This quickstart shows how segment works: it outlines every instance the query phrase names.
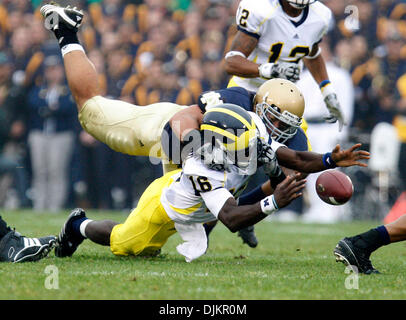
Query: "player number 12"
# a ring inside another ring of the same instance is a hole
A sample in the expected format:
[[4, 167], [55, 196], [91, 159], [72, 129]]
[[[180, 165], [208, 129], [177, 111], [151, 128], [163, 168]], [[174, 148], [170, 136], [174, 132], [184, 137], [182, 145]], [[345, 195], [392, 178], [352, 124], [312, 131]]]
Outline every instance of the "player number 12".
[[[310, 53], [310, 50], [308, 46], [295, 46], [290, 52], [289, 57], [294, 58], [300, 53], [300, 57], [294, 60], [288, 62], [294, 63], [298, 63], [300, 59], [306, 56]], [[275, 63], [279, 58], [284, 44], [280, 42], [273, 44], [270, 49], [271, 54], [269, 57], [268, 62], [271, 63]]]

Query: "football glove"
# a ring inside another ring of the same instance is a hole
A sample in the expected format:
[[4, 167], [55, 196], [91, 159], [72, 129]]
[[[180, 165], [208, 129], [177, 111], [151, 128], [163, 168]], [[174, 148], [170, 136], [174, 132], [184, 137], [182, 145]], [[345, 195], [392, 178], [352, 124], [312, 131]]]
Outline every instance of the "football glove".
[[258, 158], [258, 163], [263, 166], [264, 173], [269, 177], [277, 177], [281, 175], [282, 171], [278, 163], [277, 158], [275, 153], [269, 144], [265, 142], [261, 141], [262, 146], [261, 147], [261, 152]]
[[339, 125], [339, 132], [341, 132], [343, 127], [346, 123], [345, 123], [344, 119], [338, 99], [336, 94], [331, 87], [331, 85], [328, 86], [322, 90], [322, 94], [324, 99], [324, 101], [329, 112], [328, 116], [324, 117], [324, 120], [329, 123], [334, 123], [338, 121]]
[[300, 70], [298, 64], [294, 63], [280, 62], [282, 63], [266, 63], [259, 66], [259, 73], [261, 77], [266, 79], [277, 78], [281, 78], [289, 80], [295, 82], [299, 80]]

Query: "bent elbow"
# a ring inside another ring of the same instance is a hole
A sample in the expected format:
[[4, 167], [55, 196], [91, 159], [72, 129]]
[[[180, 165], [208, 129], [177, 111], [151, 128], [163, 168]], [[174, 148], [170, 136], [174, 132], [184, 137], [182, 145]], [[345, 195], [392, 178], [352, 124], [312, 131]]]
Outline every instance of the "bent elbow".
[[226, 60], [225, 59], [224, 65], [224, 69], [227, 74], [232, 75], [233, 75], [233, 68], [231, 64]]
[[229, 231], [233, 233], [237, 232], [240, 228], [239, 229], [237, 225], [230, 224], [232, 225], [226, 225], [226, 226], [229, 230]]
[[222, 223], [233, 233], [234, 233], [239, 230], [238, 227], [237, 223], [230, 217], [226, 215], [224, 215], [221, 220]]

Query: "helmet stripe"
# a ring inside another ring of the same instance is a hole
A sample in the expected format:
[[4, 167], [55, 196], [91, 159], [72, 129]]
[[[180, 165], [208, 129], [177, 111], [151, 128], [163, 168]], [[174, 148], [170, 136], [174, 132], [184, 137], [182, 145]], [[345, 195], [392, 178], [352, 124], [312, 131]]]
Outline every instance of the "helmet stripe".
[[230, 132], [226, 130], [216, 127], [212, 125], [204, 124], [201, 125], [201, 130], [208, 130], [217, 133], [235, 141], [239, 138], [238, 137]]
[[247, 121], [248, 120], [239, 114], [231, 110], [219, 107], [215, 107], [206, 111], [206, 113], [213, 112], [218, 112], [225, 113], [237, 119], [247, 127], [247, 129], [254, 129], [256, 128], [255, 123], [252, 118], [251, 120], [251, 124]]
[[226, 143], [222, 142], [222, 143], [226, 148], [227, 150], [232, 151], [236, 151], [243, 150], [249, 146], [249, 144], [250, 140], [256, 136], [255, 133], [255, 129], [251, 129], [247, 131], [246, 131], [239, 137], [233, 134], [226, 130], [210, 125], [206, 124], [202, 124], [201, 126], [201, 130], [208, 130], [214, 132], [218, 134], [226, 137], [232, 140], [232, 142], [228, 143]]

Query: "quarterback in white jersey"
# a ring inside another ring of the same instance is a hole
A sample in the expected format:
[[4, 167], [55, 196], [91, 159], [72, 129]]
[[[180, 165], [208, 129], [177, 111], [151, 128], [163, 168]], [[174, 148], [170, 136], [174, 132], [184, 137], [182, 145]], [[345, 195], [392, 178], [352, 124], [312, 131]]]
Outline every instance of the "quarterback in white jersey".
[[241, 0], [236, 16], [238, 31], [234, 39], [230, 50], [225, 56], [225, 68], [229, 74], [234, 75], [230, 81], [229, 86], [240, 86], [252, 91], [256, 91], [266, 79], [275, 78], [283, 78], [296, 82], [299, 78], [302, 61], [309, 70], [321, 89], [329, 114], [326, 118], [326, 122], [339, 122], [340, 132], [345, 122], [337, 98], [328, 76], [323, 58], [321, 54], [321, 50], [318, 45], [330, 27], [332, 19], [332, 13], [330, 9], [320, 2], [312, 0]]

